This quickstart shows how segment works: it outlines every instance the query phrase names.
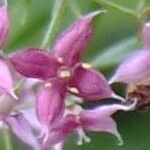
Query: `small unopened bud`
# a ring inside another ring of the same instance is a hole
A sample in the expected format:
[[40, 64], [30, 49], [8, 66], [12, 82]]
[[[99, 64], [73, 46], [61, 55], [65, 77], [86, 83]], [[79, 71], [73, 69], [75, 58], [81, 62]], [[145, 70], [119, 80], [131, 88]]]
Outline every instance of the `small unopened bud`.
[[6, 0], [0, 0], [0, 49], [4, 44], [7, 36], [9, 25], [8, 15], [7, 4]]

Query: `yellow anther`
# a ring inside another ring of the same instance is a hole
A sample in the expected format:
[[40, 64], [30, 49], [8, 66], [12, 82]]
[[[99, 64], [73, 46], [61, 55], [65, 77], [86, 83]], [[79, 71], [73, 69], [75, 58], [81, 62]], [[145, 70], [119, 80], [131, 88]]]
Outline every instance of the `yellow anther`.
[[57, 60], [59, 63], [63, 63], [63, 58], [62, 57], [58, 57]]
[[92, 68], [91, 67], [91, 65], [86, 63], [82, 63], [81, 66], [86, 69]]
[[78, 94], [79, 94], [79, 90], [77, 88], [73, 87], [69, 87], [68, 89], [71, 93]]
[[68, 68], [66, 67], [61, 67], [58, 71], [58, 77], [61, 78], [67, 78], [71, 76], [71, 74]]

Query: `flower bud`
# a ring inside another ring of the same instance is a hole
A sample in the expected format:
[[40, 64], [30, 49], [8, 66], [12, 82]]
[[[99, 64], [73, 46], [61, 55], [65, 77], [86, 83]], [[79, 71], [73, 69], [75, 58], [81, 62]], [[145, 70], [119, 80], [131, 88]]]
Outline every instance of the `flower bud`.
[[5, 1], [3, 0], [1, 0], [0, 3], [0, 48], [4, 45], [8, 32], [9, 25], [8, 14], [7, 5]]

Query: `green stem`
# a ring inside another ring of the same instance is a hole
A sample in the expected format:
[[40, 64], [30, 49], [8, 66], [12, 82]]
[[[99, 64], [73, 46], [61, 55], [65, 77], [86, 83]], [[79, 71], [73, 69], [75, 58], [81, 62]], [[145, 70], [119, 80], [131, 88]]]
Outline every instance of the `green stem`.
[[45, 35], [45, 37], [42, 43], [42, 47], [47, 48], [49, 48], [51, 46], [53, 39], [57, 32], [59, 28], [59, 27], [61, 24], [62, 19], [61, 19], [63, 15], [65, 10], [66, 0], [56, 0], [54, 6], [52, 13], [52, 17], [48, 27], [48, 29]]
[[82, 14], [76, 0], [72, 1], [68, 0], [69, 4], [70, 7], [72, 12], [78, 17], [79, 17], [83, 16], [80, 14]]
[[120, 11], [121, 12], [128, 15], [133, 17], [137, 19], [139, 19], [139, 17], [135, 12], [131, 10], [120, 6], [112, 2], [105, 0], [94, 0], [101, 5], [105, 5], [104, 6], [113, 8]]
[[4, 134], [3, 138], [4, 136], [5, 149], [6, 150], [13, 150], [13, 148], [11, 138], [10, 133], [8, 129], [3, 129], [3, 136]]
[[140, 0], [138, 5], [137, 8], [137, 12], [139, 12], [144, 8], [146, 0]]

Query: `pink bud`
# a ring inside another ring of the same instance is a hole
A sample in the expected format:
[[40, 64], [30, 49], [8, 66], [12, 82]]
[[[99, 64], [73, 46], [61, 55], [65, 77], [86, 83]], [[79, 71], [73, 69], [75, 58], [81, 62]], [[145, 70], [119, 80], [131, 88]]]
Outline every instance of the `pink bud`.
[[7, 5], [5, 1], [3, 0], [1, 0], [0, 3], [0, 48], [3, 46], [6, 40], [7, 35], [9, 26], [8, 13], [7, 9]]
[[142, 33], [144, 44], [150, 46], [150, 22], [147, 22], [146, 24], [145, 22]]
[[150, 77], [150, 49], [143, 49], [135, 53], [130, 57], [123, 62], [117, 69], [116, 72], [110, 81], [110, 83], [117, 82], [123, 82], [129, 84], [135, 84]]

